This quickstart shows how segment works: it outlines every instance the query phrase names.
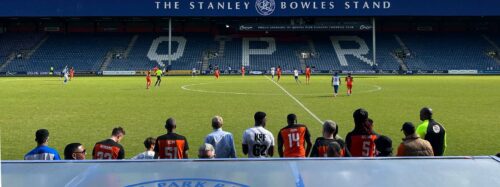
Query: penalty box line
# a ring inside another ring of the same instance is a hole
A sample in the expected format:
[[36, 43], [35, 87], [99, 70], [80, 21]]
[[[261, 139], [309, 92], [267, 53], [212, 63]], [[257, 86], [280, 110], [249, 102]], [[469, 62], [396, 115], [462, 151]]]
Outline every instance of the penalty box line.
[[321, 124], [323, 124], [322, 120], [319, 118], [311, 111], [302, 103], [296, 98], [291, 94], [284, 88], [280, 85], [267, 76], [265, 76], [266, 78], [277, 86], [291, 98], [300, 106], [307, 112], [315, 119]]

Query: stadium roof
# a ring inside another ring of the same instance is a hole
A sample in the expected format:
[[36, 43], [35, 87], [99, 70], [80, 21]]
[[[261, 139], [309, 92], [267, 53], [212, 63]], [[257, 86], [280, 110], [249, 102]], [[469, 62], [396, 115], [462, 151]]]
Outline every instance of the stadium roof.
[[51, 17], [118, 16], [122, 17], [139, 16], [189, 17], [194, 16], [225, 17], [234, 16], [238, 17], [299, 16], [500, 16], [498, 9], [500, 1], [496, 0], [380, 0], [256, 0], [66, 0], [62, 1], [56, 0], [0, 0], [0, 17]]

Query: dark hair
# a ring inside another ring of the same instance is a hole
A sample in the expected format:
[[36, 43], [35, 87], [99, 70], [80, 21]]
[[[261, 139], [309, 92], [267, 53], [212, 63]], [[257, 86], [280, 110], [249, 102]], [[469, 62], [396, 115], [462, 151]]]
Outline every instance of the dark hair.
[[176, 128], [176, 122], [174, 118], [168, 118], [166, 121], [165, 127], [169, 132]]
[[291, 114], [287, 115], [287, 121], [290, 122], [295, 122], [297, 120], [297, 116], [294, 114]]
[[112, 131], [112, 136], [117, 136], [121, 134], [125, 135], [126, 134], [123, 128], [121, 127], [115, 127]]
[[36, 131], [35, 136], [36, 138], [35, 139], [38, 144], [42, 144], [46, 142], [48, 139], [49, 135], [49, 131], [46, 129], [40, 129]]
[[259, 111], [255, 113], [254, 117], [255, 123], [260, 125], [261, 124], [262, 124], [266, 116], [266, 113]]
[[423, 114], [423, 117], [426, 119], [432, 119], [432, 115], [433, 115], [432, 109], [428, 107], [425, 107], [421, 109], [421, 114]]
[[414, 125], [412, 124], [414, 123], [409, 122], [405, 122], [403, 125], [401, 130], [406, 134], [410, 135], [415, 133], [416, 129]]
[[368, 113], [365, 109], [361, 108], [359, 108], [353, 113], [354, 123], [355, 121], [355, 126], [354, 130], [361, 133], [372, 134], [373, 134], [371, 125], [370, 125], [367, 123], [369, 118], [368, 117]]
[[353, 113], [353, 117], [356, 125], [365, 123], [368, 118], [368, 113], [365, 109], [361, 108], [358, 109], [354, 111], [356, 112]]
[[152, 146], [150, 145], [155, 145], [156, 143], [156, 139], [152, 137], [148, 137], [144, 142], [144, 145], [146, 149], [148, 149]]
[[65, 160], [74, 160], [73, 156], [72, 155], [78, 148], [79, 147], [83, 145], [80, 143], [71, 143], [67, 145], [64, 150], [64, 154]]
[[378, 152], [379, 152], [377, 156], [392, 156], [392, 152], [393, 150], [392, 145], [392, 141], [389, 137], [382, 135], [376, 139], [375, 142], [376, 148]]

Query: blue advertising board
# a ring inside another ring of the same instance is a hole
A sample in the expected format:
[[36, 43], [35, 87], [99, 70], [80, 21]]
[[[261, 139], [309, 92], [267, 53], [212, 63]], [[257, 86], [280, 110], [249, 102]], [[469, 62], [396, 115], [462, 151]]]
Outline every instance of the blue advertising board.
[[168, 17], [209, 16], [263, 17], [268, 16], [276, 17], [289, 16], [500, 16], [500, 0], [0, 0], [0, 17], [72, 17], [95, 16], [164, 16]]

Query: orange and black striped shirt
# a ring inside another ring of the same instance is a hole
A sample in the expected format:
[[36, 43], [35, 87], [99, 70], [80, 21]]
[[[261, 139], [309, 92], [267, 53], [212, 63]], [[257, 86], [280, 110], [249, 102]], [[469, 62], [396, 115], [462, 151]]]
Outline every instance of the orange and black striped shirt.
[[111, 139], [107, 139], [100, 142], [97, 142], [95, 145], [92, 153], [93, 159], [124, 159], [125, 155], [125, 152], [123, 147], [118, 143]]
[[350, 157], [351, 155], [348, 149], [347, 149], [344, 141], [339, 139], [338, 140], [334, 139], [327, 139], [323, 137], [320, 137], [316, 139], [311, 151], [310, 157], [327, 157], [328, 155], [328, 148], [330, 144], [337, 143], [340, 145], [340, 154], [339, 152], [340, 157]]
[[185, 137], [181, 135], [174, 133], [168, 133], [166, 134], [158, 137], [156, 141], [155, 152], [155, 154], [157, 154], [159, 159], [185, 159], [189, 158], [185, 154], [185, 153], [189, 148], [188, 143]]

